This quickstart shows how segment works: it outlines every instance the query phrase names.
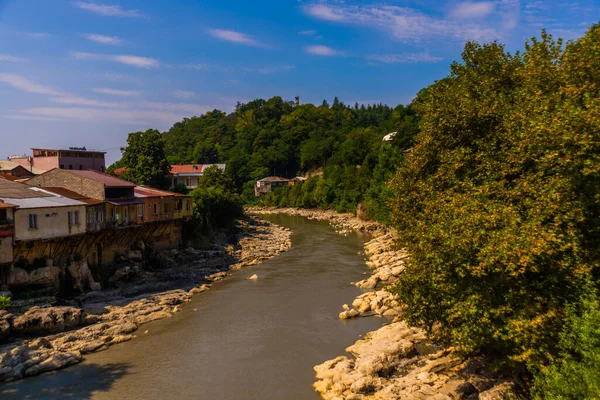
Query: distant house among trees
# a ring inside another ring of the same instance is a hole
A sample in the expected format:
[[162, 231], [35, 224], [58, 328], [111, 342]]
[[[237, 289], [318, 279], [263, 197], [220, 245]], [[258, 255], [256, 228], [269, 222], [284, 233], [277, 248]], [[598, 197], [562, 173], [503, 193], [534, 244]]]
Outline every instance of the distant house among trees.
[[173, 188], [180, 184], [185, 185], [190, 190], [191, 190], [197, 187], [200, 179], [208, 168], [215, 166], [225, 172], [226, 164], [187, 164], [185, 165], [172, 165], [170, 171], [170, 187]]
[[270, 176], [257, 181], [254, 188], [255, 190], [255, 196], [259, 197], [264, 194], [269, 193], [275, 190], [275, 189], [290, 185], [293, 185], [297, 182], [307, 180], [303, 177], [296, 177], [291, 179], [275, 176]]

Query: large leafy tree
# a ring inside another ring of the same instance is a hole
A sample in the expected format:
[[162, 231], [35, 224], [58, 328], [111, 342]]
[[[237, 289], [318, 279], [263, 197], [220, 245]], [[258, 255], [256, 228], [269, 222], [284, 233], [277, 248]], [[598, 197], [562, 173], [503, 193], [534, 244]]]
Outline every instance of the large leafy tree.
[[143, 132], [134, 132], [129, 134], [127, 141], [127, 146], [120, 149], [123, 155], [119, 165], [127, 168], [121, 177], [139, 185], [147, 185], [164, 188], [168, 185], [168, 175], [170, 171], [170, 167], [165, 150], [165, 142], [159, 131], [150, 129]]
[[467, 43], [460, 63], [453, 63], [450, 76], [421, 93], [415, 105], [423, 121], [413, 151], [395, 177], [393, 215], [400, 234], [399, 241], [409, 249], [411, 260], [395, 289], [406, 305], [406, 315], [410, 322], [428, 327], [441, 326], [441, 335], [466, 352], [485, 351], [503, 356], [517, 365], [527, 365], [535, 371], [556, 356], [558, 339], [567, 304], [577, 303], [589, 288], [588, 281], [597, 286], [600, 260], [598, 246], [600, 227], [600, 83], [600, 26], [595, 26], [579, 40], [564, 46], [544, 33], [540, 39], [530, 40], [523, 54], [510, 55], [497, 43], [482, 45]]

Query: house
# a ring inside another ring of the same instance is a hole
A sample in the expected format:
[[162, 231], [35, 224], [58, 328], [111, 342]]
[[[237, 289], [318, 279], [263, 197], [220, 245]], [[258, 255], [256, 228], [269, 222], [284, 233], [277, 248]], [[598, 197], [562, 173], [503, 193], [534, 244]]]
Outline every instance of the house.
[[0, 178], [0, 201], [16, 206], [12, 213], [14, 225], [14, 241], [26, 241], [45, 240], [66, 237], [85, 233], [86, 229], [84, 221], [86, 217], [85, 203], [60, 196], [39, 188], [32, 187], [25, 184]]
[[392, 132], [390, 133], [385, 135], [382, 140], [385, 141], [392, 141], [395, 136], [396, 136], [397, 132]]
[[208, 168], [215, 166], [225, 172], [226, 164], [188, 164], [186, 165], [175, 165], [171, 166], [170, 174], [171, 188], [173, 188], [179, 184], [184, 184], [187, 188], [191, 190], [197, 187], [200, 179]]
[[190, 196], [180, 194], [162, 190], [146, 186], [137, 186], [134, 190], [136, 198], [140, 199], [145, 203], [138, 206], [138, 223], [152, 222], [163, 220], [172, 220], [190, 218], [193, 213], [192, 200]]
[[0, 160], [0, 176], [10, 180], [16, 180], [27, 179], [39, 174], [43, 173], [44, 171], [38, 169], [30, 166], [26, 168], [26, 167], [18, 163], [12, 161], [6, 160]]
[[96, 232], [105, 229], [106, 213], [106, 208], [104, 201], [88, 197], [62, 187], [43, 187], [44, 190], [60, 196], [65, 197], [82, 202], [86, 204], [86, 232]]
[[105, 227], [119, 227], [137, 224], [137, 218], [138, 206], [144, 204], [141, 200], [136, 198], [134, 192], [135, 184], [92, 170], [65, 170], [55, 168], [41, 175], [32, 178], [27, 181], [28, 185], [40, 187], [62, 187], [83, 196], [102, 201], [105, 207], [104, 215]]
[[276, 189], [289, 185], [293, 185], [295, 183], [290, 179], [274, 176], [270, 176], [257, 181], [254, 188], [255, 196], [258, 197], [264, 194], [269, 193]]
[[4, 285], [7, 284], [5, 277], [7, 276], [10, 267], [13, 261], [13, 247], [14, 225], [14, 212], [19, 206], [10, 203], [0, 202], [0, 285]]
[[27, 168], [36, 168], [43, 171], [48, 171], [55, 168], [73, 170], [93, 170], [104, 173], [106, 169], [105, 156], [106, 152], [96, 151], [89, 151], [84, 147], [69, 147], [69, 149], [50, 149], [32, 148], [32, 156], [22, 155], [9, 157], [10, 161], [17, 163]]

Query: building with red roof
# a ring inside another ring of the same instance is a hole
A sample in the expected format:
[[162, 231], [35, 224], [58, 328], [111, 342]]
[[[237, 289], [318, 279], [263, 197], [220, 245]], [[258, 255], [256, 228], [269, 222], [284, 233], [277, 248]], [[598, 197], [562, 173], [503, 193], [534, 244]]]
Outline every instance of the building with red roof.
[[223, 171], [225, 170], [226, 166], [225, 164], [188, 164], [184, 165], [175, 165], [171, 166], [170, 175], [171, 173], [171, 188], [172, 188], [179, 184], [183, 184], [190, 190], [192, 190], [198, 186], [200, 179], [208, 168], [215, 166], [219, 169]]

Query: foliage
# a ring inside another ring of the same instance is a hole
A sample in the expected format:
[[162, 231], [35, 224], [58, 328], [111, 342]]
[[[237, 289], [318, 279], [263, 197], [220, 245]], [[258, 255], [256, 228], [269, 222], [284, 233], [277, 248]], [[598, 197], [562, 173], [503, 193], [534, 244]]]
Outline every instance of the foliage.
[[414, 103], [422, 121], [412, 152], [395, 176], [392, 215], [401, 241], [411, 255], [411, 260], [394, 289], [406, 306], [408, 322], [430, 328], [441, 326], [440, 335], [465, 352], [483, 351], [494, 354], [516, 366], [527, 365], [533, 370], [541, 368], [558, 354], [559, 331], [569, 303], [574, 303], [589, 290], [588, 280], [596, 284], [599, 271], [600, 199], [600, 143], [597, 139], [600, 122], [600, 84], [600, 28], [597, 24], [580, 39], [564, 46], [543, 32], [541, 39], [531, 39], [523, 54], [510, 55], [497, 43], [482, 45], [467, 42], [461, 63], [452, 63], [450, 76], [421, 92]]
[[160, 132], [156, 130], [150, 129], [144, 132], [138, 132], [130, 133], [127, 140], [127, 147], [121, 149], [123, 156], [119, 163], [120, 166], [128, 168], [123, 173], [121, 177], [126, 180], [130, 181], [139, 185], [148, 185], [160, 188], [166, 188], [168, 185], [167, 177], [170, 171], [170, 167], [165, 150], [165, 142]]
[[189, 190], [186, 185], [182, 183], [177, 183], [171, 190], [172, 192], [187, 195], [189, 192]]
[[11, 302], [11, 298], [7, 296], [1, 295], [0, 296], [0, 310], [4, 310], [10, 307]]
[[219, 227], [224, 227], [232, 223], [235, 218], [243, 215], [243, 204], [241, 198], [235, 191], [233, 181], [225, 175], [223, 171], [214, 166], [205, 171], [199, 181], [198, 187], [190, 193], [194, 200], [194, 219], [199, 226], [205, 229]]
[[573, 399], [600, 399], [600, 299], [594, 294], [588, 294], [578, 302], [567, 307], [567, 315], [564, 327], [560, 335], [559, 349], [560, 353], [559, 357], [551, 363], [549, 367], [541, 371], [537, 377], [532, 391], [535, 399], [546, 400]]

